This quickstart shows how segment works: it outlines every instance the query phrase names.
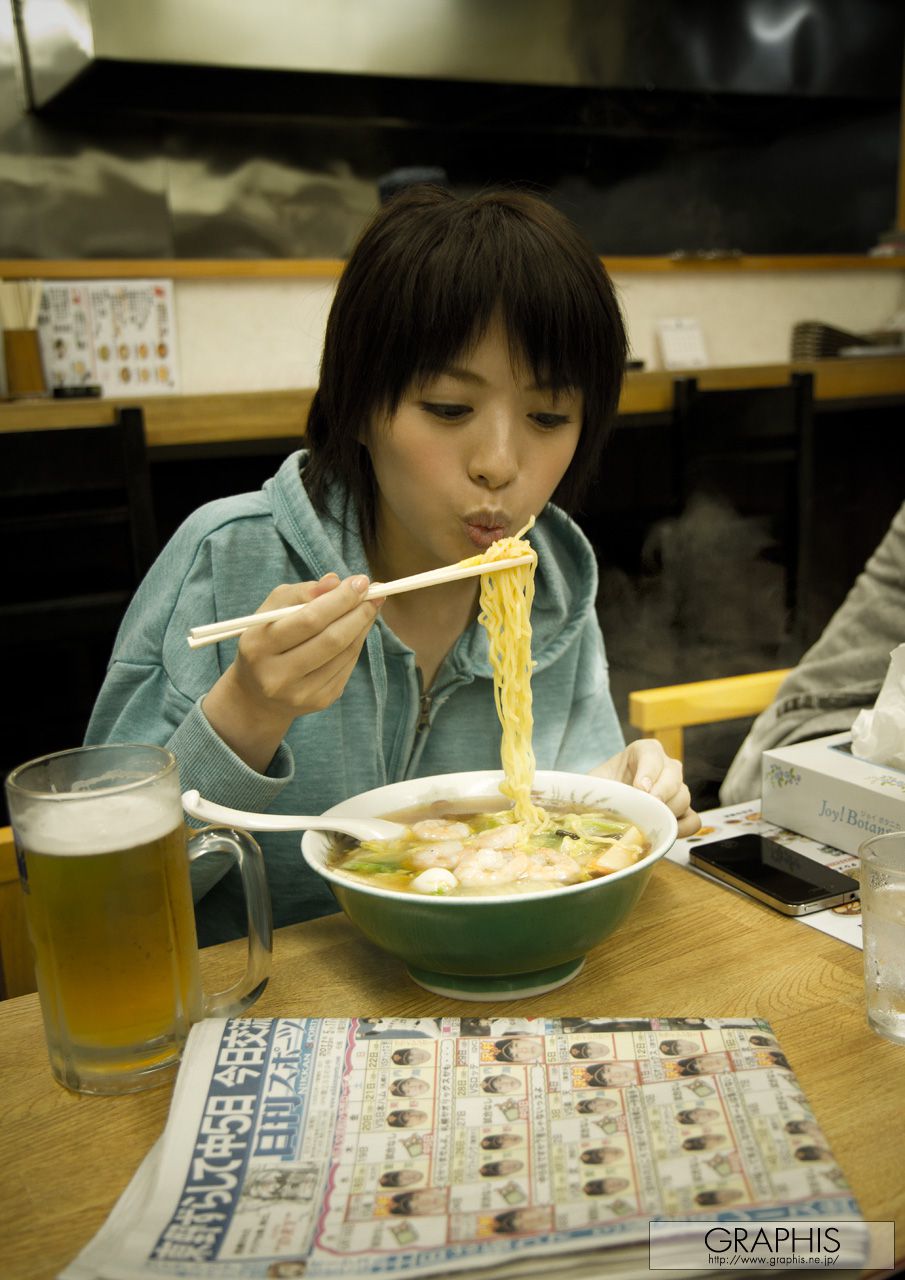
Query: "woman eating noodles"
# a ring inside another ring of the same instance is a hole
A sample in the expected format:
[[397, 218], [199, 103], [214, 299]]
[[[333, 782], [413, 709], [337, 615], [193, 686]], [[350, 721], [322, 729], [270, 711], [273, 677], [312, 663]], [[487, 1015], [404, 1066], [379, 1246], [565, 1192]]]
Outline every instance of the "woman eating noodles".
[[[479, 578], [470, 578], [377, 601], [363, 599], [369, 584], [434, 569], [480, 553], [536, 519], [529, 538], [538, 555], [532, 625], [533, 748], [538, 768], [600, 774], [650, 791], [674, 810], [683, 836], [698, 827], [680, 766], [650, 739], [625, 746], [610, 692], [603, 641], [596, 614], [597, 571], [592, 547], [569, 516], [599, 473], [601, 451], [615, 420], [626, 354], [626, 334], [611, 283], [597, 256], [568, 220], [537, 198], [507, 191], [462, 199], [439, 189], [415, 187], [384, 206], [364, 232], [343, 271], [327, 326], [319, 385], [311, 407], [304, 450], [292, 454], [261, 490], [205, 504], [183, 524], [152, 567], [124, 619], [88, 731], [88, 742], [141, 740], [169, 746], [179, 762], [182, 787], [233, 807], [280, 813], [318, 813], [352, 795], [405, 778], [500, 767], [501, 732], [494, 701], [486, 633], [477, 625]], [[276, 926], [337, 910], [330, 888], [302, 862], [296, 834], [262, 835]], [[192, 865], [201, 945], [227, 940], [245, 932], [245, 907], [237, 872], [208, 857]], [[202, 650], [189, 649], [185, 636], [196, 624], [302, 603], [306, 609]]]

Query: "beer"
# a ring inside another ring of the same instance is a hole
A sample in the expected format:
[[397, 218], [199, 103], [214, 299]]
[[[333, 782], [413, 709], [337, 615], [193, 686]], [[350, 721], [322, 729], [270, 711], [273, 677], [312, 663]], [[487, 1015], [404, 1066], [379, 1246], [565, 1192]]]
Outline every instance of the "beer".
[[[57, 1081], [75, 1091], [99, 1094], [131, 1093], [167, 1080], [175, 1071], [192, 1023], [205, 1016], [230, 1017], [243, 1013], [259, 996], [269, 978], [272, 936], [269, 896], [261, 849], [247, 833], [227, 828], [207, 829], [186, 840], [176, 759], [167, 749], [147, 744], [107, 744], [54, 753], [18, 766], [5, 781], [51, 1065]], [[212, 997], [201, 993], [189, 862], [211, 853], [226, 854], [236, 862], [247, 900], [249, 945], [246, 971], [232, 986]]]
[[191, 1023], [202, 1016], [194, 916], [183, 825], [173, 826], [173, 807], [152, 792], [125, 793], [98, 799], [84, 798], [73, 813], [66, 806], [44, 811], [22, 831], [27, 914], [52, 1066], [59, 1078], [73, 1087], [85, 1087], [85, 1081], [141, 1074], [178, 1059]]

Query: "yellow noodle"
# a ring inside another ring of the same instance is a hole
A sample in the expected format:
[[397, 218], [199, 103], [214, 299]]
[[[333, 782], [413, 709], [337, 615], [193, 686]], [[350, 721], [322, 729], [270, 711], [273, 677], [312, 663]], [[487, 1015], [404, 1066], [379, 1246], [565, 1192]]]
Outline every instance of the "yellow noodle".
[[499, 790], [512, 800], [515, 818], [535, 829], [547, 819], [545, 813], [530, 800], [536, 764], [532, 744], [533, 723], [531, 685], [532, 668], [530, 611], [534, 595], [534, 578], [537, 561], [536, 552], [522, 536], [535, 523], [533, 518], [514, 536], [497, 540], [485, 553], [469, 562], [502, 560], [530, 553], [531, 559], [524, 564], [498, 573], [482, 575], [479, 620], [487, 631], [497, 713], [502, 727], [501, 762], [505, 779]]

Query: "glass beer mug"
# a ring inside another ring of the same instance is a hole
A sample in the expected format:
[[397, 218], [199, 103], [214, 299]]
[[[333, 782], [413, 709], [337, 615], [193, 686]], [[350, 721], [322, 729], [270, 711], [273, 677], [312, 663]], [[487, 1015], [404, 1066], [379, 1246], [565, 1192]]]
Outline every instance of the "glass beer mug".
[[[63, 1086], [84, 1093], [115, 1094], [138, 1091], [169, 1079], [175, 1071], [191, 1025], [205, 1016], [233, 1016], [245, 1010], [260, 994], [268, 981], [272, 943], [271, 908], [261, 850], [246, 833], [222, 828], [208, 829], [186, 838], [176, 760], [168, 750], [152, 745], [106, 745], [64, 751], [23, 764], [9, 775], [6, 789], [52, 1071]], [[248, 911], [248, 960], [245, 975], [231, 988], [209, 998], [201, 990], [189, 862], [208, 853], [226, 853], [235, 858], [242, 878]]]

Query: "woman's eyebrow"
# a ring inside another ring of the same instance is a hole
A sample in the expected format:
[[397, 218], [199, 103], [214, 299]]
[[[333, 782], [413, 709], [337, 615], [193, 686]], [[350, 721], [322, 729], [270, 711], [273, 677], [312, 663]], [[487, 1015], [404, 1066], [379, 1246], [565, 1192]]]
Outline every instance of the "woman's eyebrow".
[[[471, 385], [482, 386], [488, 385], [487, 379], [478, 373], [466, 367], [450, 366], [439, 371], [438, 377], [445, 377]], [[552, 383], [545, 380], [536, 380], [524, 386], [524, 391], [533, 392], [548, 393], [553, 391]], [[572, 394], [568, 388], [558, 388], [557, 395], [563, 395]]]
[[478, 385], [483, 386], [487, 385], [486, 379], [474, 371], [464, 367], [454, 366], [450, 366], [440, 371], [439, 376], [445, 376], [458, 381], [472, 385]]

